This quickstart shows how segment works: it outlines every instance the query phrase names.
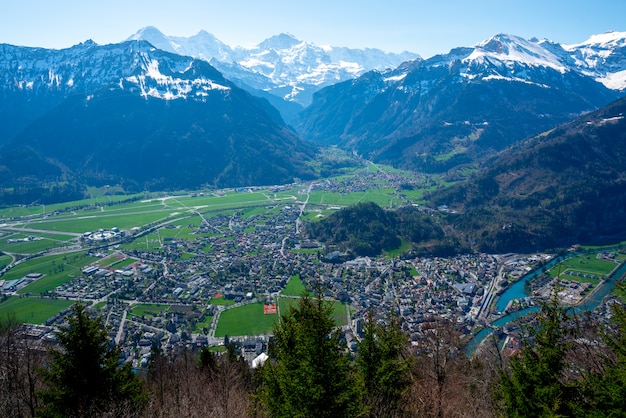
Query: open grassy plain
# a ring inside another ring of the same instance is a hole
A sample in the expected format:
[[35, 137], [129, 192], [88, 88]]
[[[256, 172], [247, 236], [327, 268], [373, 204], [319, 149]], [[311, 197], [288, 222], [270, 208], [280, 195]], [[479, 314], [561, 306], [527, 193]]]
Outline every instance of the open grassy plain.
[[0, 317], [6, 317], [6, 315], [15, 315], [16, 321], [34, 324], [44, 324], [46, 320], [64, 310], [72, 305], [75, 301], [60, 299], [44, 299], [36, 297], [22, 297], [12, 296], [0, 304]]
[[17, 292], [20, 294], [31, 294], [38, 295], [44, 293], [53, 289], [57, 286], [70, 280], [81, 273], [81, 269], [92, 262], [96, 261], [97, 258], [88, 256], [83, 252], [79, 253], [61, 254], [50, 255], [31, 259], [18, 264], [3, 275], [2, 279], [8, 281], [21, 279], [31, 273], [40, 273], [45, 276], [29, 284]]
[[306, 289], [301, 280], [299, 275], [293, 275], [290, 279], [285, 287], [282, 291], [281, 294], [285, 296], [301, 296], [306, 290]]

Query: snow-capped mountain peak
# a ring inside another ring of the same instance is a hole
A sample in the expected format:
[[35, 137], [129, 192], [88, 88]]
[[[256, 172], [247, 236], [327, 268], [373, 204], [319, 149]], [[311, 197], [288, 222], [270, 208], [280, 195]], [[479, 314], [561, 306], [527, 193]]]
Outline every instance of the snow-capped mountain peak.
[[582, 69], [583, 74], [595, 77], [596, 80], [602, 83], [609, 88], [616, 90], [626, 90], [626, 32], [606, 32], [606, 33], [594, 35], [587, 40], [579, 44], [563, 45], [564, 50], [568, 52], [573, 59], [576, 66]]
[[233, 62], [232, 56], [233, 52], [232, 48], [218, 40], [213, 34], [202, 30], [197, 34], [190, 37], [173, 37], [167, 36], [154, 27], [149, 26], [141, 29], [131, 36], [126, 40], [144, 40], [149, 42], [156, 47], [165, 51], [169, 52], [201, 59], [208, 61], [212, 58], [227, 62]]
[[238, 47], [232, 48], [222, 43], [212, 35], [202, 31], [197, 35], [188, 38], [164, 36], [168, 43], [162, 42], [160, 34], [149, 28], [144, 28], [131, 37], [145, 39], [160, 49], [209, 61], [229, 79], [239, 83], [243, 88], [253, 88], [283, 99], [305, 105], [310, 103], [313, 93], [326, 86], [353, 78], [373, 69], [382, 70], [396, 67], [405, 61], [417, 58], [417, 54], [410, 53], [394, 54], [375, 49], [355, 49], [326, 46], [322, 47], [296, 38], [293, 34], [283, 33], [267, 38], [255, 47]]
[[561, 62], [558, 56], [544, 48], [537, 42], [529, 41], [517, 36], [505, 34], [498, 34], [476, 45], [473, 52], [465, 60], [469, 62], [478, 60], [491, 59], [506, 63], [512, 63], [523, 64], [535, 67], [548, 67], [561, 72], [565, 72], [566, 68]]
[[261, 42], [257, 48], [266, 50], [270, 49], [283, 50], [291, 48], [302, 43], [302, 41], [297, 39], [292, 34], [281, 33], [281, 34], [273, 36]]
[[[8, 75], [3, 86], [4, 89], [30, 90], [51, 89], [61, 96], [84, 94], [106, 85], [111, 89], [119, 89], [136, 91], [145, 98], [152, 97], [168, 100], [181, 98], [204, 101], [211, 90], [229, 90], [230, 86], [220, 73], [203, 61], [162, 51], [146, 41], [139, 40], [101, 46], [89, 41], [63, 50], [46, 50], [8, 46], [0, 47], [0, 68], [4, 68]], [[14, 62], [20, 62], [19, 67], [15, 68]]]
[[146, 40], [146, 37], [161, 37], [165, 39], [166, 37], [159, 29], [153, 26], [147, 26], [140, 29], [134, 34], [130, 36], [127, 40]]
[[576, 49], [583, 46], [606, 49], [626, 46], [626, 32], [610, 31], [600, 34], [592, 35], [589, 39], [579, 44], [563, 45], [566, 50]]
[[175, 49], [171, 45], [169, 41], [166, 36], [155, 27], [151, 26], [148, 26], [141, 29], [127, 39], [127, 41], [136, 41], [143, 40], [148, 42], [158, 48], [168, 52], [176, 53]]

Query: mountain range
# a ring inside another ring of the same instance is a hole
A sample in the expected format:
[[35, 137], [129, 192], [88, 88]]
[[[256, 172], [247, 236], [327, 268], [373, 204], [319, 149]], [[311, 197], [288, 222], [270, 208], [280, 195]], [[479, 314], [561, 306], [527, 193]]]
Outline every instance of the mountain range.
[[51, 50], [0, 45], [0, 64], [3, 76], [0, 97], [0, 143], [4, 143], [0, 156], [1, 186], [10, 187], [73, 180], [88, 184], [117, 183], [123, 181], [129, 190], [198, 187], [202, 185], [233, 186], [292, 182], [295, 177], [307, 178], [311, 175], [304, 163], [312, 157], [314, 148], [304, 143], [284, 123], [275, 108], [236, 86], [205, 61], [162, 51], [143, 40], [101, 46], [88, 42], [64, 50]]
[[297, 128], [304, 138], [320, 143], [346, 148], [375, 161], [423, 171], [442, 172], [502, 149], [514, 142], [539, 133], [584, 113], [598, 108], [621, 96], [626, 88], [626, 33], [608, 33], [591, 39], [583, 44], [564, 46], [547, 41], [527, 40], [511, 35], [499, 34], [472, 47], [455, 48], [447, 54], [407, 62], [395, 69], [383, 72], [371, 71], [355, 79], [332, 85], [315, 94], [312, 104], [301, 113]]
[[244, 89], [267, 99], [282, 112], [286, 119], [311, 103], [313, 93], [326, 86], [357, 77], [370, 70], [384, 70], [396, 67], [405, 61], [418, 58], [417, 54], [408, 52], [398, 53], [389, 53], [375, 48], [359, 49], [330, 46], [319, 46], [309, 42], [299, 40], [292, 35], [283, 33], [269, 38], [254, 47], [230, 47], [205, 30], [191, 37], [181, 37], [167, 36], [154, 27], [144, 27], [127, 39], [130, 40], [145, 40], [165, 51], [190, 56], [208, 61], [228, 78]]
[[[72, 184], [75, 192], [85, 185], [121, 183], [127, 191], [285, 183], [314, 176], [310, 163], [319, 144], [341, 147], [375, 161], [421, 171], [455, 173], [455, 169], [479, 163], [523, 140], [549, 130], [623, 96], [626, 86], [626, 33], [612, 32], [594, 36], [577, 46], [499, 34], [471, 47], [462, 47], [425, 60], [415, 56], [388, 70], [366, 68], [386, 68], [404, 57], [376, 50], [318, 47], [285, 34], [273, 37], [252, 48], [230, 48], [205, 31], [191, 38], [166, 37], [154, 28], [145, 28], [130, 38], [151, 38], [101, 46], [89, 41], [60, 51], [0, 44], [0, 184], [3, 202], [29, 202], [35, 190], [51, 189], [51, 185]], [[278, 101], [299, 110], [305, 89], [299, 83], [314, 86], [311, 105], [285, 119], [285, 106], [280, 111], [272, 104]], [[213, 64], [231, 69], [232, 80]], [[280, 84], [288, 90], [299, 94], [278, 94]]]

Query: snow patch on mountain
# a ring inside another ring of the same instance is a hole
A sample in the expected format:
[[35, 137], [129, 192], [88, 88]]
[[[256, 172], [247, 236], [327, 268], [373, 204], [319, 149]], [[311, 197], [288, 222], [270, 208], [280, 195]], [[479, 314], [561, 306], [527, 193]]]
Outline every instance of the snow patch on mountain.
[[542, 88], [549, 88], [551, 87], [547, 85], [542, 83], [536, 83], [523, 78], [517, 77], [508, 77], [497, 75], [490, 75], [482, 78], [484, 81], [495, 80], [501, 80], [518, 82], [525, 83], [530, 85], [534, 85], [538, 86]]
[[563, 49], [569, 53], [577, 67], [581, 68], [583, 73], [593, 77], [607, 87], [612, 89], [621, 91], [626, 90], [626, 32], [606, 32], [606, 33], [594, 35], [582, 43], [569, 45], [563, 45]]
[[619, 90], [621, 91], [626, 90], [626, 70], [608, 74], [607, 74], [602, 77], [597, 77], [596, 80], [604, 84], [608, 88], [615, 90]]
[[403, 73], [395, 75], [394, 75], [387, 77], [383, 79], [386, 83], [393, 82], [397, 82], [403, 80], [407, 75], [407, 73]]
[[204, 78], [184, 79], [161, 73], [159, 66], [159, 61], [155, 59], [150, 59], [145, 69], [145, 73], [140, 75], [135, 75], [125, 78], [125, 80], [136, 85], [140, 88], [142, 96], [147, 98], [148, 96], [167, 100], [184, 99], [190, 97], [206, 97], [211, 90], [228, 90], [229, 87], [218, 84]]

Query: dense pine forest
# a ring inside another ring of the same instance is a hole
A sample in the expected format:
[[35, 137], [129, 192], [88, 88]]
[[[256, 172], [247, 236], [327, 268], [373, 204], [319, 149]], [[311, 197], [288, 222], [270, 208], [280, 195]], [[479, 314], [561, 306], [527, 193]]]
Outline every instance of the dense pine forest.
[[546, 301], [537, 315], [520, 334], [515, 349], [500, 351], [495, 344], [486, 342], [475, 355], [469, 357], [454, 324], [437, 317], [428, 323], [427, 339], [412, 344], [402, 331], [397, 317], [368, 318], [356, 356], [349, 355], [340, 331], [335, 326], [330, 303], [320, 297], [305, 294], [276, 325], [267, 361], [260, 367], [252, 369], [231, 343], [222, 353], [182, 346], [164, 353], [157, 344], [153, 345], [150, 363], [145, 370], [133, 370], [120, 359], [119, 349], [109, 341], [109, 333], [101, 317], [94, 316], [84, 305], [74, 304], [67, 326], [56, 333], [56, 343], [46, 347], [36, 346], [10, 317], [1, 318], [0, 415], [10, 417], [351, 417], [539, 417], [572, 416], [581, 417], [622, 416], [626, 415], [626, 308], [617, 303], [612, 306], [612, 323], [606, 327], [595, 326], [593, 315], [582, 316], [558, 306], [555, 299]]

